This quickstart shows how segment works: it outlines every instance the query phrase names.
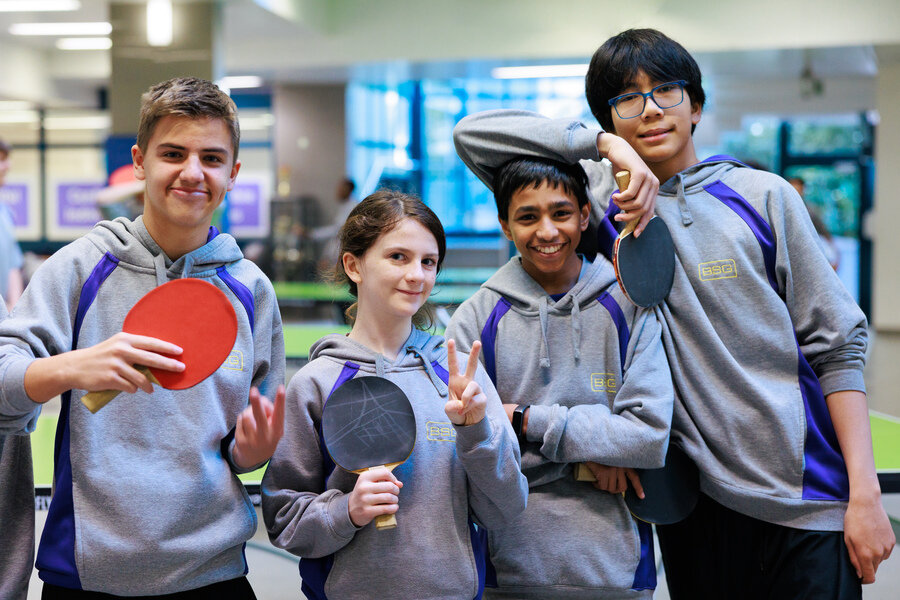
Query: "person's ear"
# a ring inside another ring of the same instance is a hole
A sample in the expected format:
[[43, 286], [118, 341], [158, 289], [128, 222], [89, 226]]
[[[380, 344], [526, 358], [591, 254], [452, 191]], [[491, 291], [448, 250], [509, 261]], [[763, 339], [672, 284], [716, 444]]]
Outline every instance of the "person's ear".
[[231, 171], [227, 187], [227, 190], [230, 191], [234, 188], [236, 178], [241, 166], [241, 160], [235, 160], [234, 164]]
[[359, 258], [349, 252], [345, 252], [342, 256], [342, 264], [345, 273], [349, 279], [358, 285], [362, 282], [362, 278], [360, 271], [360, 262]]
[[133, 162], [133, 171], [136, 179], [140, 181], [145, 180], [145, 175], [143, 161], [144, 163], [144, 154], [137, 145], [133, 145], [131, 151]]
[[590, 211], [591, 207], [589, 202], [581, 207], [580, 214], [580, 229], [582, 232], [586, 231], [589, 224], [590, 218]]
[[692, 102], [691, 107], [692, 108], [691, 115], [691, 121], [693, 125], [697, 125], [700, 122], [702, 114], [702, 106], [696, 102]]
[[504, 219], [498, 216], [498, 221], [505, 236], [509, 241], [513, 241], [511, 230], [507, 219]]

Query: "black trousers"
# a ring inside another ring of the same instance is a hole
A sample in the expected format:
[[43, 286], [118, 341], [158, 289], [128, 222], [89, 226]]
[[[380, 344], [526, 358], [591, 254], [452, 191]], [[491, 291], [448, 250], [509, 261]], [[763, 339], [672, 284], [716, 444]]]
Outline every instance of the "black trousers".
[[[193, 590], [158, 596], [127, 597], [128, 600], [257, 600], [251, 586], [246, 578], [241, 578], [221, 582]], [[126, 597], [116, 596], [99, 592], [77, 590], [60, 587], [45, 583], [42, 590], [42, 600], [109, 600]]]
[[768, 523], [730, 510], [702, 494], [697, 507], [687, 519], [678, 524], [656, 527], [671, 600], [858, 600], [862, 598], [861, 583], [850, 560], [842, 532], [807, 531]]

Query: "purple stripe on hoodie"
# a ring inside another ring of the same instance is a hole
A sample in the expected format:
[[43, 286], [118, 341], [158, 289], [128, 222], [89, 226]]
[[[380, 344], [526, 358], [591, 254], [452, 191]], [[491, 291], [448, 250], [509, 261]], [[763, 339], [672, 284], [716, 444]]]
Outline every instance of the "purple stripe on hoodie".
[[[822, 390], [817, 377], [803, 354], [795, 337], [798, 354], [798, 380], [804, 404], [806, 423], [806, 442], [804, 448], [804, 464], [802, 498], [808, 500], [849, 500], [849, 480], [845, 464]], [[774, 236], [768, 224], [744, 198], [720, 180], [703, 188], [733, 210], [749, 227], [759, 242], [763, 255], [768, 280], [773, 289], [783, 298], [775, 276], [776, 253]]]

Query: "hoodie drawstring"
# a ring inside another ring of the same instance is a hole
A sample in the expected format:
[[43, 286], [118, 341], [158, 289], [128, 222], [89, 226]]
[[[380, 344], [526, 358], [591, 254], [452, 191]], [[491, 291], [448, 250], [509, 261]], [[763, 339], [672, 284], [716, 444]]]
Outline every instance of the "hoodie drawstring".
[[181, 277], [185, 278], [189, 277], [192, 270], [195, 262], [194, 257], [190, 252], [184, 256], [184, 263]]
[[676, 194], [683, 225], [687, 226], [691, 225], [693, 221], [691, 213], [687, 203], [684, 186], [683, 176], [680, 173], [678, 176]]
[[549, 349], [549, 345], [547, 337], [548, 317], [548, 296], [543, 295], [539, 302], [539, 315], [542, 335], [540, 357], [540, 366], [543, 368], [550, 368]]
[[429, 377], [429, 378], [441, 397], [446, 397], [448, 394], [448, 388], [436, 373], [429, 359], [420, 353], [418, 348], [414, 346], [407, 346], [406, 351], [411, 352], [421, 360], [424, 368]]
[[163, 252], [159, 252], [154, 258], [153, 262], [155, 269], [157, 282], [157, 286], [160, 286], [168, 281], [166, 265], [165, 264], [165, 256]]
[[375, 358], [376, 376], [384, 378], [385, 374], [384, 361], [384, 357], [380, 354], [376, 353]]
[[576, 362], [580, 361], [581, 326], [580, 311], [580, 305], [577, 297], [572, 297], [571, 323], [571, 327], [573, 348], [573, 352]]

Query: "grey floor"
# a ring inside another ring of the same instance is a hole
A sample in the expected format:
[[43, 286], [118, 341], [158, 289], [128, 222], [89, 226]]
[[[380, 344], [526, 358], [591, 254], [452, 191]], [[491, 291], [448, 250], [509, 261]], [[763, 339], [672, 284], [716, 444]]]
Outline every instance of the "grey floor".
[[[260, 600], [291, 600], [302, 598], [296, 558], [271, 546], [264, 532], [258, 531], [247, 547], [247, 556], [250, 567], [249, 579], [257, 595]], [[875, 584], [864, 586], [863, 596], [865, 600], [897, 600], [900, 596], [900, 550], [895, 550], [890, 559], [880, 566]], [[900, 494], [884, 496], [884, 504], [889, 514], [893, 516], [896, 522], [900, 522]], [[35, 572], [32, 578], [32, 583], [28, 596], [28, 600], [36, 600], [40, 598], [41, 585]], [[665, 584], [665, 574], [661, 572], [658, 589], [654, 598], [658, 600], [668, 600], [669, 596]], [[37, 512], [38, 536], [46, 517], [46, 511]], [[900, 539], [900, 529], [895, 524], [895, 532]]]

